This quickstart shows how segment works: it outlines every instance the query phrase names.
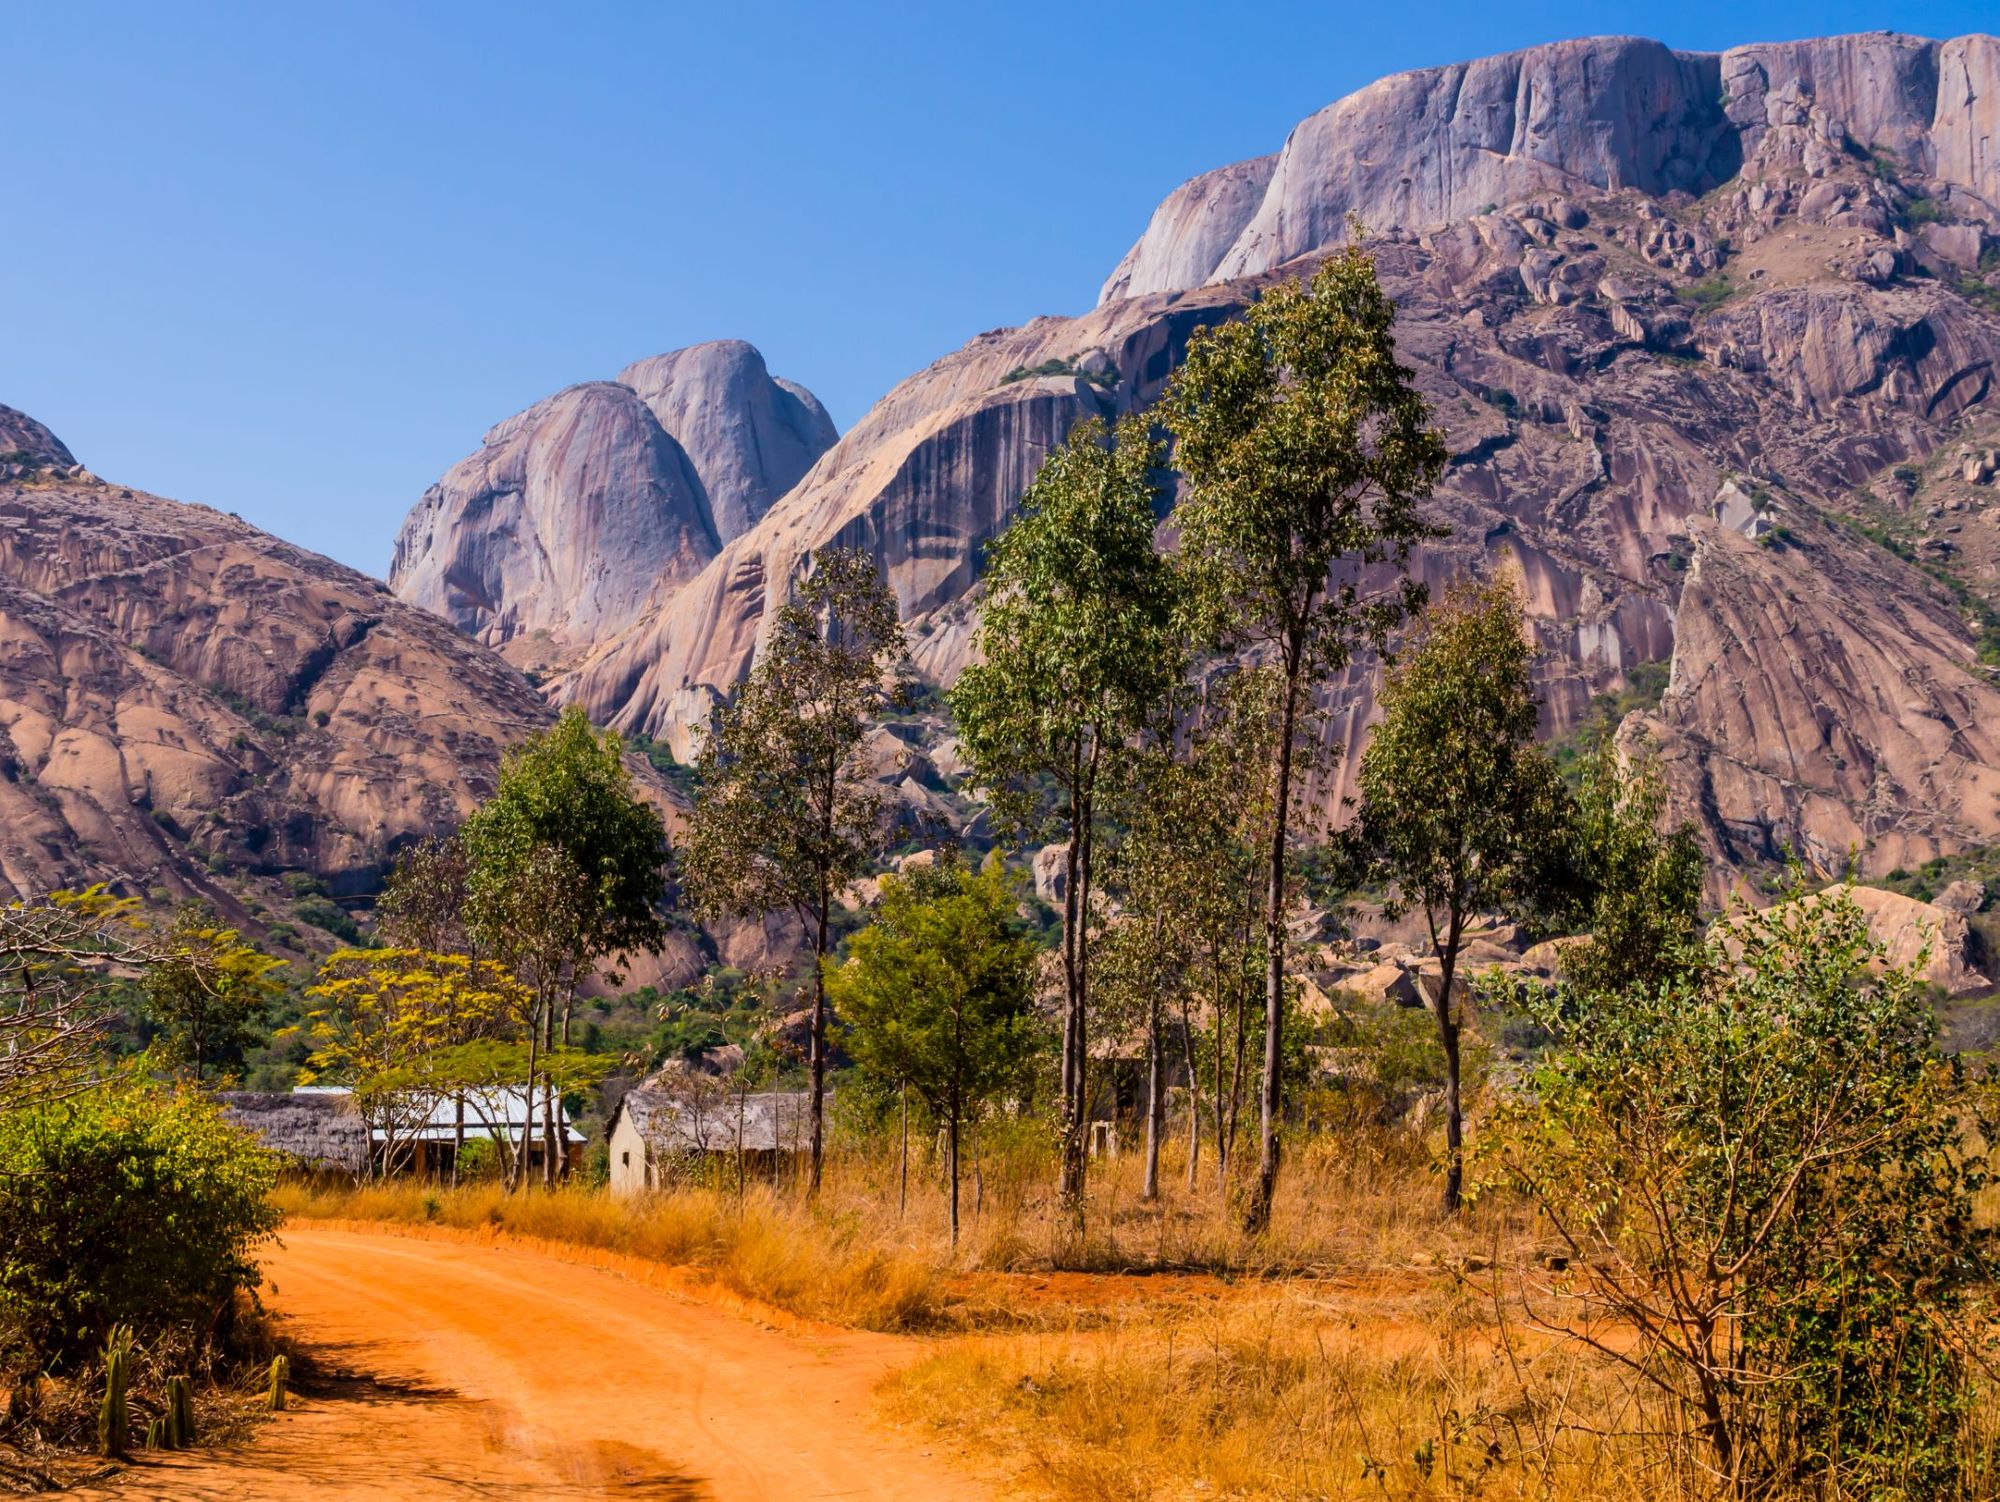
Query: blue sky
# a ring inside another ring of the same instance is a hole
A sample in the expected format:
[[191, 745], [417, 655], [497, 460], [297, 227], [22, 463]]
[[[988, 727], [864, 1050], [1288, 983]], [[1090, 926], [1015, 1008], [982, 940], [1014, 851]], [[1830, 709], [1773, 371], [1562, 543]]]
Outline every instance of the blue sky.
[[822, 397], [844, 430], [894, 382], [983, 329], [1085, 308], [1160, 196], [1197, 171], [1276, 148], [1296, 120], [1380, 75], [1573, 35], [1624, 31], [1691, 48], [1890, 27], [1939, 37], [1994, 27], [1990, 2], [1540, 4], [989, 4], [447, 4], [64, 4], [9, 7], [0, 125], [6, 143], [0, 401], [40, 417], [107, 478], [222, 509], [374, 573], [385, 569], [394, 529], [423, 488], [501, 418], [571, 381], [610, 376], [632, 359], [706, 338], [742, 336]]

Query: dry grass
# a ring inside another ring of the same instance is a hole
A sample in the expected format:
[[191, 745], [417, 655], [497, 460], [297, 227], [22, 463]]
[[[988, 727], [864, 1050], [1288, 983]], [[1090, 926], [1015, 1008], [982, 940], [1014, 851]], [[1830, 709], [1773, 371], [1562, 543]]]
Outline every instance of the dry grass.
[[1104, 1331], [957, 1340], [891, 1380], [883, 1400], [892, 1417], [944, 1433], [999, 1462], [1009, 1473], [1008, 1494], [1077, 1502], [1087, 1499], [1458, 1497], [1638, 1499], [1663, 1496], [1632, 1439], [1581, 1439], [1572, 1427], [1589, 1408], [1600, 1419], [1616, 1387], [1611, 1373], [1572, 1354], [1547, 1352], [1533, 1380], [1560, 1396], [1531, 1403], [1494, 1338], [1437, 1288], [1388, 1295], [1323, 1297], [1307, 1286], [1294, 1286]]

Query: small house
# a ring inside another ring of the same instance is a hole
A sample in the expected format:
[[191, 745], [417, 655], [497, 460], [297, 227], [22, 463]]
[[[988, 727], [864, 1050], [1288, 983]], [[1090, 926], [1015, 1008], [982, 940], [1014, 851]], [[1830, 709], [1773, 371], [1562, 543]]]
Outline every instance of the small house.
[[[540, 1091], [531, 1099], [524, 1088], [476, 1090], [416, 1099], [398, 1113], [394, 1124], [367, 1121], [357, 1109], [351, 1088], [343, 1086], [298, 1086], [288, 1093], [224, 1092], [219, 1096], [225, 1116], [310, 1172], [365, 1175], [386, 1157], [383, 1172], [447, 1178], [452, 1172], [459, 1145], [503, 1134], [510, 1145], [518, 1146], [524, 1125], [529, 1129], [529, 1170], [538, 1172], [546, 1152], [546, 1111]], [[568, 1172], [580, 1169], [586, 1138], [577, 1130], [567, 1109], [559, 1107], [561, 1150]]]
[[216, 1095], [226, 1121], [249, 1131], [297, 1172], [358, 1177], [367, 1173], [370, 1165], [370, 1130], [348, 1099], [325, 1093], [226, 1091]]
[[810, 1095], [806, 1092], [735, 1092], [724, 1081], [680, 1078], [668, 1082], [658, 1077], [625, 1092], [607, 1126], [611, 1192], [625, 1196], [664, 1187], [677, 1175], [708, 1165], [738, 1167], [747, 1176], [774, 1177], [811, 1150]]

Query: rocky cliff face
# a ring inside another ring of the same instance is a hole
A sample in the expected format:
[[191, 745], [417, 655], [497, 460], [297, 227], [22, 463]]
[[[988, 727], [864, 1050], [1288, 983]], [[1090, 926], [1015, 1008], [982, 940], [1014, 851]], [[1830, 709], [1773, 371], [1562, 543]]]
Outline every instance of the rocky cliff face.
[[370, 891], [402, 843], [455, 826], [492, 787], [504, 746], [550, 722], [551, 709], [518, 673], [431, 614], [398, 600], [379, 582], [279, 541], [230, 516], [105, 483], [82, 471], [47, 430], [11, 410], [0, 410], [0, 443], [44, 462], [13, 461], [0, 486], [0, 893], [10, 897], [100, 881], [142, 898], [204, 897], [234, 921], [300, 948], [317, 932], [289, 911], [298, 889], [317, 884], [338, 899]]
[[436, 612], [489, 646], [519, 643], [525, 656], [554, 658], [607, 637], [638, 619], [663, 593], [693, 577], [727, 541], [753, 525], [835, 439], [832, 422], [809, 391], [769, 376], [760, 353], [742, 341], [721, 341], [640, 361], [611, 382], [591, 382], [561, 391], [490, 430], [479, 451], [456, 465], [424, 495], [399, 532], [389, 578], [399, 596]]
[[1179, 290], [1254, 275], [1341, 241], [1352, 215], [1375, 231], [1425, 228], [1465, 219], [1528, 197], [1636, 190], [1649, 196], [1708, 193], [1758, 160], [1774, 132], [1823, 125], [1800, 165], [1824, 170], [1854, 146], [1990, 204], [2000, 202], [1999, 41], [1979, 35], [1942, 43], [1880, 33], [1690, 55], [1633, 37], [1578, 40], [1384, 79], [1330, 106], [1296, 128], [1279, 154], [1197, 179], [1168, 199], [1103, 291], [1105, 299]]
[[[1082, 417], [1141, 409], [1157, 397], [1195, 326], [1232, 316], [1274, 278], [1306, 272], [1360, 213], [1399, 317], [1398, 343], [1446, 431], [1454, 459], [1433, 508], [1452, 535], [1417, 560], [1429, 581], [1502, 565], [1519, 571], [1542, 646], [1546, 731], [1559, 736], [1598, 716], [1643, 665], [1673, 664], [1666, 695], [1625, 730], [1652, 740], [1720, 860], [1744, 863], [1796, 848], [1831, 868], [1853, 847], [1868, 872], [2000, 837], [1996, 686], [1980, 655], [2000, 656], [2000, 417], [1991, 392], [2000, 345], [2000, 205], [1990, 101], [2000, 97], [2000, 43], [1872, 35], [1691, 56], [1625, 38], [1577, 42], [1383, 81], [1301, 124], [1278, 154], [1201, 176], [1166, 199], [1089, 314], [987, 333], [899, 385], [761, 517], [551, 685], [601, 719], [692, 751], [692, 725], [749, 670], [765, 622], [813, 548], [841, 542], [876, 554], [909, 621], [920, 668], [948, 684], [966, 659], [979, 556], [1047, 451]], [[1329, 735], [1346, 754], [1321, 797], [1340, 798], [1374, 712], [1374, 666], [1363, 662], [1323, 693]]]

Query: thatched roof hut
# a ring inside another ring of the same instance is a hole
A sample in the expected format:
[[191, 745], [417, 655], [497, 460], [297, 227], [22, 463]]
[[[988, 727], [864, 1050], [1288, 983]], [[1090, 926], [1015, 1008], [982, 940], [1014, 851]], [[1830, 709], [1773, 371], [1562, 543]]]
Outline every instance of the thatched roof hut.
[[266, 1146], [309, 1171], [361, 1174], [369, 1169], [370, 1135], [368, 1126], [355, 1109], [351, 1097], [331, 1093], [219, 1091], [217, 1097], [227, 1121], [251, 1131]]

